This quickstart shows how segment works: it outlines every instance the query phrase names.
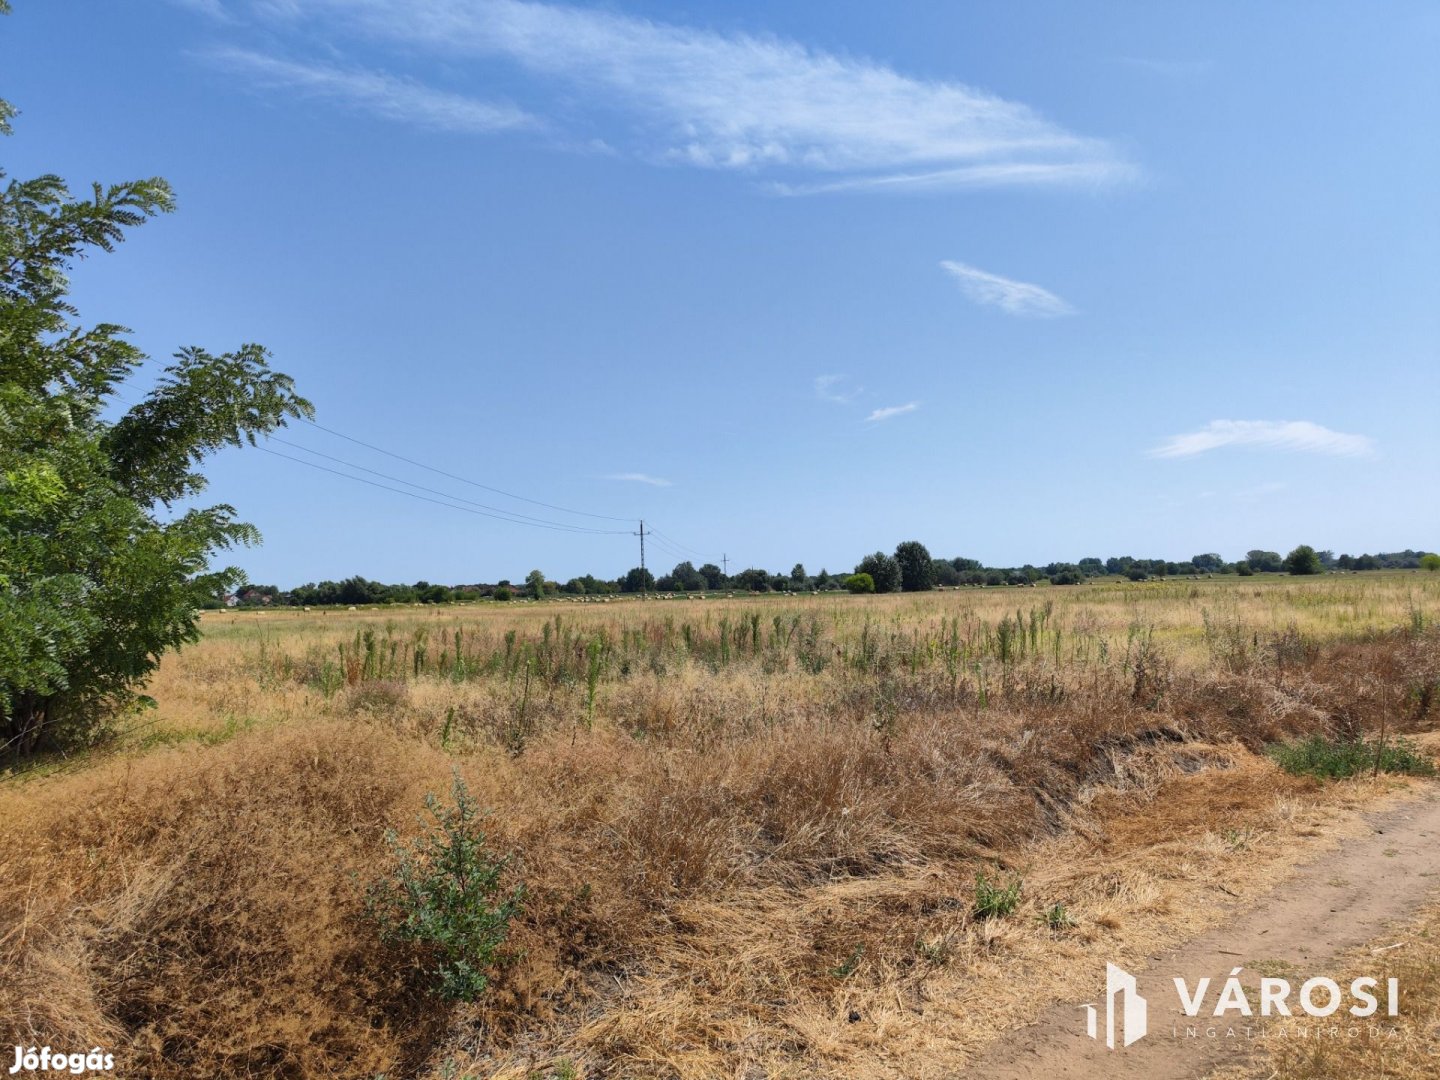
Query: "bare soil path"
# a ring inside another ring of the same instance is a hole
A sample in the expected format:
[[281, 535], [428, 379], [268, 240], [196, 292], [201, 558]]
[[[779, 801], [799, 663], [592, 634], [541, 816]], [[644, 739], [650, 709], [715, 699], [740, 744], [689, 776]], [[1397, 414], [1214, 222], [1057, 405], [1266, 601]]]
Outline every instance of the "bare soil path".
[[[1242, 966], [1241, 981], [1254, 992], [1262, 974], [1287, 978], [1295, 988], [1310, 976], [1329, 975], [1337, 954], [1377, 938], [1389, 923], [1405, 918], [1440, 891], [1440, 796], [1431, 793], [1368, 817], [1369, 831], [1306, 865], [1262, 901], [1171, 954], [1152, 956], [1148, 969], [1133, 971], [1149, 1003], [1148, 1036], [1128, 1048], [1111, 1050], [1087, 1037], [1083, 1002], [1067, 1003], [1050, 1008], [1035, 1024], [1013, 1031], [971, 1061], [963, 1074], [998, 1078], [1058, 1080], [1179, 1080], [1203, 1077], [1220, 1068], [1239, 1063], [1258, 1043], [1240, 1033], [1243, 1017], [1227, 1024], [1208, 1015], [1231, 969]], [[1192, 1020], [1181, 1012], [1171, 979], [1182, 976], [1191, 988], [1208, 975], [1212, 984], [1201, 1016]], [[1097, 971], [1093, 1001], [1099, 1004], [1099, 1034], [1104, 1040], [1104, 971]], [[1199, 1027], [1199, 1037], [1187, 1037], [1186, 1027]]]

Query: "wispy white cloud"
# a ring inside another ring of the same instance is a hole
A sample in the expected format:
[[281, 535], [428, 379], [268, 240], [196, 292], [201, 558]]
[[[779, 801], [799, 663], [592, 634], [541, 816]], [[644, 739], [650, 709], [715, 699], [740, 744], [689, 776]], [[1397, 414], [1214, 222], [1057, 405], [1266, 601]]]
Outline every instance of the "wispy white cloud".
[[638, 472], [623, 473], [609, 474], [603, 478], [609, 480], [641, 483], [657, 487], [668, 487], [674, 484], [669, 480]]
[[[275, 25], [316, 19], [327, 29], [338, 24], [405, 51], [452, 60], [506, 58], [538, 77], [566, 86], [572, 111], [579, 88], [581, 104], [625, 115], [636, 153], [655, 160], [709, 168], [786, 171], [801, 178], [776, 187], [783, 191], [943, 189], [1014, 184], [1090, 184], [1128, 179], [1135, 171], [1109, 142], [1072, 133], [1027, 107], [958, 82], [915, 79], [878, 62], [827, 53], [784, 39], [687, 27], [605, 11], [524, 0], [269, 0], [258, 7]], [[839, 178], [815, 183], [814, 173]]]
[[814, 377], [815, 394], [822, 400], [838, 404], [850, 404], [863, 392], [863, 387], [852, 385], [849, 376], [842, 374], [825, 374]]
[[1098, 187], [1110, 185], [1133, 174], [1126, 169], [1118, 169], [1113, 163], [1077, 161], [1073, 162], [1011, 162], [969, 165], [930, 171], [853, 176], [840, 179], [799, 183], [775, 182], [768, 186], [777, 195], [809, 195], [851, 191], [860, 192], [892, 192], [899, 193], [990, 188], [1003, 186], [1022, 187]]
[[373, 71], [348, 69], [327, 65], [297, 62], [242, 49], [219, 49], [201, 55], [221, 68], [249, 76], [258, 85], [285, 89], [325, 99], [387, 119], [415, 124], [429, 129], [474, 133], [487, 133], [540, 126], [535, 117], [511, 105], [492, 103], [427, 87], [412, 80]]
[[884, 421], [905, 414], [916, 411], [920, 406], [920, 402], [913, 401], [906, 404], [875, 409], [866, 419], [866, 423]]
[[1012, 315], [1030, 317], [1055, 317], [1074, 313], [1074, 309], [1064, 300], [1038, 285], [1012, 280], [956, 261], [946, 260], [939, 264], [947, 272], [954, 277], [967, 297], [978, 304], [998, 307]]
[[1151, 456], [1163, 458], [1188, 457], [1230, 446], [1254, 447], [1342, 456], [1365, 456], [1375, 453], [1375, 443], [1369, 436], [1337, 432], [1308, 421], [1214, 420], [1198, 431], [1172, 436], [1148, 452]]

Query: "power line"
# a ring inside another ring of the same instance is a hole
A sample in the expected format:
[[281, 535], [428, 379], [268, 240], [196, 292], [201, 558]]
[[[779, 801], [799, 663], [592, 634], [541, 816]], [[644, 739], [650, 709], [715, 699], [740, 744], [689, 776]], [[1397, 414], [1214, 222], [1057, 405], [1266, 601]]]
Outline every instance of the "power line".
[[338, 457], [320, 452], [271, 434], [268, 439], [321, 458], [426, 492], [505, 516], [506, 520], [513, 520], [518, 524], [534, 524], [572, 531], [602, 534], [618, 534], [623, 530], [599, 529], [550, 521], [484, 504], [396, 477]]
[[371, 450], [460, 482], [500, 495], [563, 513], [605, 520], [629, 522], [633, 519], [576, 510], [514, 494], [434, 467], [407, 457], [392, 452], [336, 430], [302, 418], [302, 422], [323, 431]]
[[[300, 421], [327, 433], [392, 458], [463, 483], [510, 498], [536, 505], [562, 513], [618, 522], [631, 522], [632, 518], [598, 514], [573, 509], [521, 496], [445, 471], [374, 445], [303, 417], [296, 417]], [[292, 443], [285, 444], [337, 461], [382, 476], [386, 475], [353, 464]], [[110, 391], [112, 395], [123, 404], [134, 407], [135, 403], [129, 401], [114, 391]], [[414, 484], [409, 486], [421, 487], [425, 490], [430, 490]], [[272, 435], [277, 441], [286, 442]], [[499, 510], [503, 514], [513, 512]], [[400, 479], [399, 483], [409, 483]], [[515, 515], [523, 518], [528, 515]], [[288, 455], [276, 454], [283, 457]], [[482, 506], [486, 504], [475, 504]]]
[[687, 562], [691, 561], [688, 556], [672, 545], [659, 539], [655, 531], [647, 526], [646, 536], [654, 546], [668, 556], [675, 558], [679, 562]]
[[[431, 498], [370, 480], [260, 446], [255, 449], [325, 472], [409, 497], [493, 519], [524, 526], [578, 534], [597, 535], [634, 535], [634, 530], [602, 529], [550, 521], [484, 504], [383, 473], [365, 466], [321, 452], [270, 434], [268, 438], [306, 453], [441, 497]], [[327, 433], [373, 451], [459, 482], [514, 499], [563, 513], [603, 520], [629, 523], [632, 519], [577, 510], [514, 494], [420, 462], [301, 417], [301, 421]], [[640, 524], [642, 567], [645, 530], [643, 519]], [[131, 402], [115, 394], [122, 403], [134, 406]]]
[[653, 528], [649, 531], [654, 535], [669, 541], [673, 545], [695, 556], [702, 558], [714, 558], [714, 553], [702, 552], [680, 542]]
[[661, 535], [651, 526], [647, 524], [647, 534], [654, 542], [656, 547], [660, 548], [669, 553], [677, 553], [681, 550]]
[[607, 535], [626, 535], [627, 530], [591, 530], [580, 527], [526, 522], [418, 494], [347, 473], [261, 446], [255, 446], [257, 450], [301, 464], [311, 468], [402, 495], [469, 513], [514, 524], [565, 532], [576, 532]]

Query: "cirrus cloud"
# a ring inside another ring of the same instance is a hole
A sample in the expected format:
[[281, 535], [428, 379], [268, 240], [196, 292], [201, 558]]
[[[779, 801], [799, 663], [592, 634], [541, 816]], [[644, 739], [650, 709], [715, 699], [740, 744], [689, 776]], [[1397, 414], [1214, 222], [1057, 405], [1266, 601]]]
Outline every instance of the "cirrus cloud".
[[1189, 457], [1226, 447], [1238, 446], [1355, 457], [1372, 455], [1375, 451], [1375, 441], [1368, 436], [1338, 432], [1309, 421], [1214, 420], [1199, 430], [1172, 436], [1149, 451], [1150, 456], [1165, 458]]
[[863, 391], [863, 387], [853, 385], [846, 374], [823, 374], [815, 377], [813, 382], [816, 395], [822, 400], [837, 404], [848, 404], [856, 400]]
[[866, 419], [866, 423], [884, 421], [898, 416], [916, 411], [920, 406], [920, 402], [913, 401], [906, 404], [875, 409]]
[[1011, 315], [1044, 318], [1073, 314], [1074, 310], [1066, 301], [1040, 286], [1010, 279], [952, 260], [944, 260], [939, 265], [955, 279], [966, 296], [977, 304], [997, 307]]
[[657, 487], [666, 487], [673, 486], [672, 481], [639, 472], [607, 474], [604, 478], [608, 480], [639, 483]]
[[437, 90], [411, 80], [379, 72], [292, 61], [243, 49], [218, 49], [204, 55], [215, 66], [250, 77], [257, 86], [290, 90], [331, 101], [387, 119], [407, 122], [434, 130], [485, 133], [540, 126], [537, 118], [513, 106], [488, 102], [461, 95]]
[[252, 0], [251, 8], [272, 32], [312, 27], [331, 42], [336, 31], [354, 33], [432, 68], [440, 62], [468, 77], [488, 77], [497, 58], [533, 76], [533, 89], [556, 100], [554, 112], [584, 126], [618, 117], [632, 153], [647, 160], [705, 168], [778, 172], [771, 190], [795, 194], [832, 190], [925, 190], [1024, 185], [1091, 185], [1130, 179], [1136, 171], [1109, 141], [1071, 132], [1030, 107], [953, 80], [921, 79], [874, 61], [836, 54], [777, 37], [692, 27], [597, 9], [525, 0]]

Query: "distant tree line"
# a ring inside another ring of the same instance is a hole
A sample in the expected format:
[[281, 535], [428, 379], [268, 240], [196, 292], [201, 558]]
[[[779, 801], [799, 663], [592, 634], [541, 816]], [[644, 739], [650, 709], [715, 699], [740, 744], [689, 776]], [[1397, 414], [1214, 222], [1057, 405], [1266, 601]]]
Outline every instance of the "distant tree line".
[[1300, 545], [1286, 555], [1262, 549], [1249, 550], [1243, 560], [1226, 561], [1217, 553], [1198, 554], [1182, 562], [1121, 556], [1015, 567], [987, 567], [977, 560], [963, 557], [935, 558], [920, 541], [905, 541], [891, 555], [881, 551], [863, 557], [850, 573], [833, 574], [824, 568], [812, 576], [800, 562], [787, 574], [751, 567], [728, 576], [712, 562], [698, 567], [686, 560], [658, 578], [650, 570], [634, 567], [617, 579], [601, 579], [588, 574], [559, 584], [533, 569], [519, 586], [506, 579], [492, 584], [440, 585], [421, 580], [413, 584], [386, 584], [361, 577], [304, 584], [287, 591], [268, 585], [250, 586], [216, 599], [211, 606], [354, 606], [378, 604], [433, 604], [482, 599], [505, 601], [520, 598], [539, 599], [557, 595], [602, 597], [622, 594], [733, 591], [763, 593], [847, 591], [858, 593], [917, 592], [936, 588], [1023, 586], [1045, 581], [1056, 586], [1076, 585], [1093, 578], [1121, 577], [1134, 581], [1180, 577], [1274, 573], [1306, 575], [1338, 571], [1421, 569], [1440, 571], [1440, 555], [1413, 550], [1352, 556]]

